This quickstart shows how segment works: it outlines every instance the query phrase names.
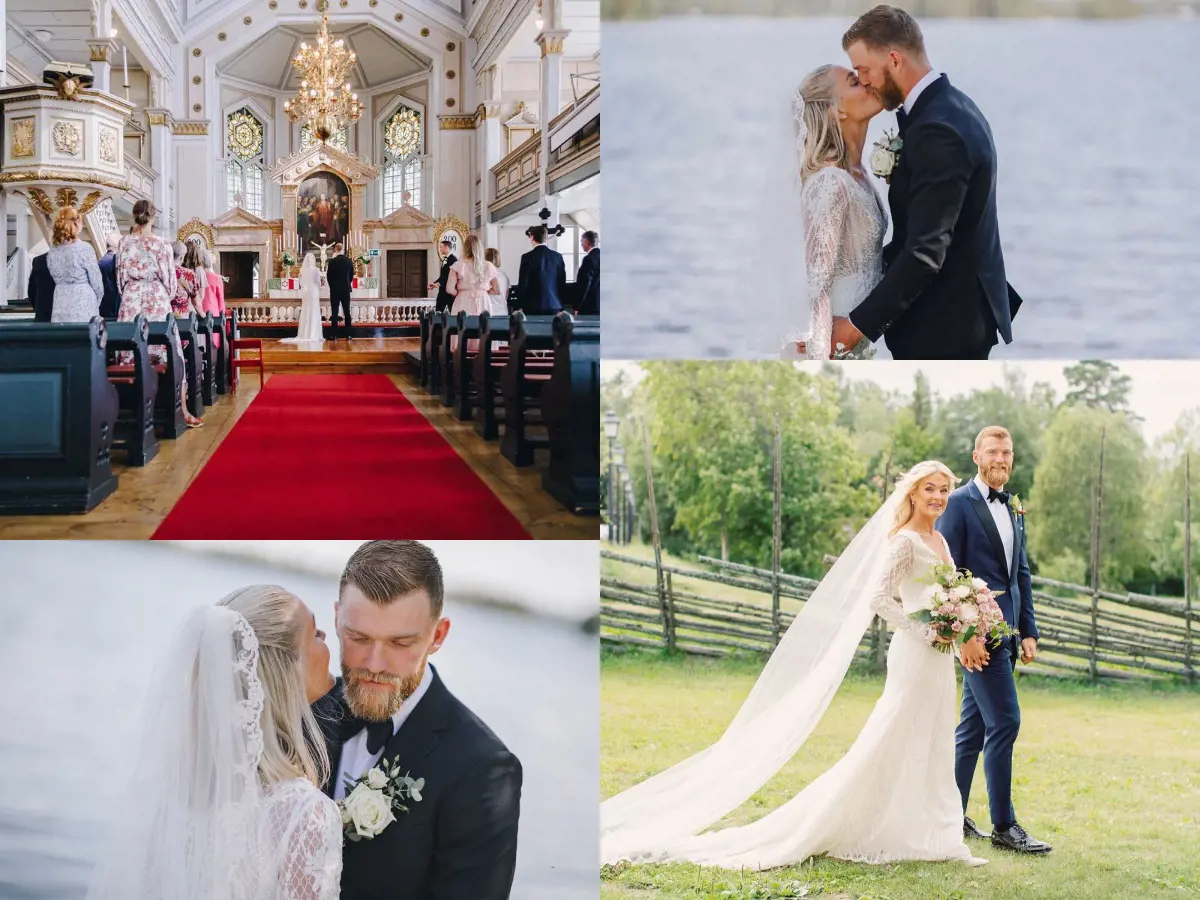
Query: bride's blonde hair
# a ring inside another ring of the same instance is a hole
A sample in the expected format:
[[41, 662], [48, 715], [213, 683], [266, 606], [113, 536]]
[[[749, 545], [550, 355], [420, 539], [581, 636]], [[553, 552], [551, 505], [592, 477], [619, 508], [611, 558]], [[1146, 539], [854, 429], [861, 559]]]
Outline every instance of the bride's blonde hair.
[[928, 460], [917, 463], [896, 483], [895, 491], [904, 495], [897, 507], [892, 527], [889, 532], [889, 536], [894, 535], [911, 520], [915, 506], [912, 495], [922, 483], [933, 475], [942, 474], [948, 478], [950, 488], [953, 489], [959, 480], [944, 463], [934, 460]]
[[831, 165], [849, 171], [849, 153], [837, 119], [836, 100], [836, 88], [832, 65], [823, 65], [812, 72], [803, 80], [798, 92], [804, 103], [803, 119], [807, 132], [801, 155], [801, 176], [802, 180]]
[[328, 780], [330, 765], [323, 737], [307, 700], [305, 654], [301, 644], [304, 620], [299, 600], [283, 588], [272, 585], [254, 585], [235, 591], [224, 598], [218, 604], [242, 613], [252, 628], [259, 643], [258, 673], [265, 697], [261, 720], [264, 748], [258, 771], [264, 786], [302, 776], [319, 788]]

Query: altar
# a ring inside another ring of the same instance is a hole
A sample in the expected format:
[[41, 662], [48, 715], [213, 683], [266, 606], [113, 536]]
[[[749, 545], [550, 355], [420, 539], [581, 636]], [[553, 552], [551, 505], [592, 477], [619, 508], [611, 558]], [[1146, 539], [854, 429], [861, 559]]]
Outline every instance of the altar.
[[[285, 278], [271, 278], [268, 282], [268, 298], [278, 300], [301, 300], [303, 296], [299, 279], [289, 277]], [[351, 300], [376, 299], [381, 297], [379, 277], [371, 276], [355, 277], [352, 281]], [[323, 273], [319, 295], [324, 300], [330, 300], [329, 288]]]

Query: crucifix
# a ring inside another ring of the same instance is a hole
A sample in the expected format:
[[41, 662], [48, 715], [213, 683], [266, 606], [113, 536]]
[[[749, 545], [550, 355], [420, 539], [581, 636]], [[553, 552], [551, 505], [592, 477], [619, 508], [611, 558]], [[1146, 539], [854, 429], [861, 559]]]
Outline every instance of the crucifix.
[[333, 243], [323, 244], [319, 244], [315, 242], [310, 242], [313, 247], [317, 248], [320, 252], [320, 267], [322, 271], [325, 271], [327, 266], [327, 250], [335, 245]]

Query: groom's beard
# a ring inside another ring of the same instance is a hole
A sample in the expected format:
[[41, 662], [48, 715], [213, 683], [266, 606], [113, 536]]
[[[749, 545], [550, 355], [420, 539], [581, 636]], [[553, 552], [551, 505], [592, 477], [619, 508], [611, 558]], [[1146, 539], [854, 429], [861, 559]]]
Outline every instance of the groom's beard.
[[902, 106], [905, 98], [903, 93], [894, 79], [890, 71], [885, 69], [883, 85], [875, 89], [875, 94], [886, 110], [896, 110]]
[[[428, 660], [427, 656], [422, 658], [416, 673], [406, 676], [399, 676], [383, 673], [374, 673], [366, 669], [353, 669], [342, 664], [345, 700], [350, 710], [356, 717], [369, 721], [384, 721], [396, 713], [407, 699], [416, 691], [422, 680]], [[362, 681], [382, 682], [392, 686], [391, 690], [382, 690], [376, 687], [363, 687]]]
[[1010, 476], [1010, 468], [1002, 464], [997, 463], [989, 466], [984, 470], [981, 470], [980, 474], [984, 482], [994, 489], [999, 490], [1005, 486]]

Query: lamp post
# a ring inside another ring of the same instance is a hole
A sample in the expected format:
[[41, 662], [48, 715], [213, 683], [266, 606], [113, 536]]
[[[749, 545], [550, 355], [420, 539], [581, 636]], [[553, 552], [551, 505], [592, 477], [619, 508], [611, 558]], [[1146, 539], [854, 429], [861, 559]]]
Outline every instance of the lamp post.
[[619, 425], [619, 418], [613, 410], [609, 409], [605, 414], [603, 422], [604, 432], [608, 440], [609, 455], [608, 478], [608, 492], [606, 505], [608, 514], [609, 531], [608, 535], [610, 543], [613, 539], [612, 530], [614, 519], [614, 512], [613, 508], [615, 495], [614, 486], [615, 469], [614, 450], [614, 444], [617, 436]]
[[631, 479], [627, 478], [625, 486], [626, 503], [628, 511], [625, 538], [625, 543], [628, 544], [632, 542], [632, 533], [633, 527], [636, 521], [637, 513], [634, 498], [632, 483]]
[[617, 515], [617, 529], [615, 543], [622, 543], [622, 537], [624, 532], [626, 516], [626, 509], [624, 503], [624, 482], [628, 472], [624, 459], [624, 448], [618, 445], [616, 455], [617, 478], [614, 493]]

